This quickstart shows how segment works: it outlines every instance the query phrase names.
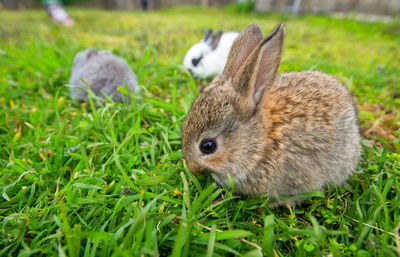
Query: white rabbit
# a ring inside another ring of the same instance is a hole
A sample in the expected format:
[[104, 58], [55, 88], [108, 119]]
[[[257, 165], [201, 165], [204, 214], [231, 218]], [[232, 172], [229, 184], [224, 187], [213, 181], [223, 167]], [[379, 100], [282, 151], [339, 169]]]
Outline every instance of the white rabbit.
[[206, 31], [204, 36], [200, 42], [193, 45], [189, 50], [185, 56], [183, 64], [191, 73], [195, 77], [200, 77], [204, 78], [214, 76], [221, 75], [227, 61], [229, 52], [232, 44], [238, 35], [238, 33], [234, 32], [229, 32], [223, 33], [220, 31], [213, 35], [211, 29]]
[[87, 83], [93, 92], [100, 97], [104, 97], [104, 94], [112, 96], [112, 99], [117, 102], [123, 102], [123, 98], [121, 94], [118, 90], [118, 86], [125, 87], [126, 85], [132, 94], [138, 86], [138, 82], [134, 73], [126, 62], [122, 59], [105, 50], [98, 51], [94, 49], [87, 49], [76, 54], [74, 58], [70, 79], [72, 97], [81, 101], [87, 100], [88, 96], [87, 87], [85, 83]]

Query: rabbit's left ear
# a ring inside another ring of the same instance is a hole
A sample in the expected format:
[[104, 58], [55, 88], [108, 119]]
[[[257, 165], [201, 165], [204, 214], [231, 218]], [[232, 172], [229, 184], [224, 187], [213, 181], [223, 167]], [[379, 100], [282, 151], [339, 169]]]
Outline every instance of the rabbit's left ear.
[[202, 39], [203, 42], [206, 42], [211, 38], [212, 34], [212, 29], [208, 29], [205, 33]]
[[260, 101], [265, 92], [269, 90], [269, 88], [273, 86], [279, 69], [281, 57], [284, 38], [285, 28], [284, 24], [278, 24], [270, 34], [261, 41], [249, 56], [236, 74], [233, 79], [233, 86], [235, 89], [243, 98], [241, 102], [246, 110], [252, 111]]
[[220, 31], [218, 32], [214, 35], [212, 37], [212, 41], [211, 39], [210, 45], [213, 51], [214, 50], [217, 48], [217, 47], [219, 43], [223, 33], [224, 32]]
[[94, 49], [90, 51], [87, 53], [87, 58], [89, 58], [93, 56], [98, 54], [98, 51]]

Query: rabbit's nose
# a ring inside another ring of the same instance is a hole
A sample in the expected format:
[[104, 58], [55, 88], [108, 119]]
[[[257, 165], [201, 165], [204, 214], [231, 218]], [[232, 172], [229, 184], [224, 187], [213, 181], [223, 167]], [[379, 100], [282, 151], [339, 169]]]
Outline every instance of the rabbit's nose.
[[198, 175], [202, 174], [207, 173], [207, 170], [202, 167], [199, 165], [193, 162], [189, 161], [188, 164], [189, 168], [193, 174]]

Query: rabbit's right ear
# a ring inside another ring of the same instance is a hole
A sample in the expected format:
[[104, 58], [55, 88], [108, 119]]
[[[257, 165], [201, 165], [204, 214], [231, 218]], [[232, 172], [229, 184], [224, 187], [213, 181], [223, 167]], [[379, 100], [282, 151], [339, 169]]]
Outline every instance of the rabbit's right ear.
[[243, 31], [239, 35], [235, 40], [232, 45], [229, 53], [227, 62], [224, 69], [223, 74], [229, 77], [234, 77], [237, 73], [240, 68], [250, 54], [263, 38], [262, 30], [258, 24], [254, 24], [249, 26]]
[[205, 33], [202, 39], [203, 42], [207, 42], [211, 37], [212, 33], [212, 29], [208, 29]]
[[219, 43], [223, 33], [222, 31], [218, 31], [213, 37], [212, 35], [212, 41], [211, 39], [210, 45], [213, 51], [214, 50], [217, 48], [217, 47]]

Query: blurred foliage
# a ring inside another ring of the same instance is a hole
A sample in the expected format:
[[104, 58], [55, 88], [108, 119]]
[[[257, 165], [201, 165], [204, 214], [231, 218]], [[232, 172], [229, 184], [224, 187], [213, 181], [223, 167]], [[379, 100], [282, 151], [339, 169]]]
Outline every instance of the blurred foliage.
[[224, 8], [226, 12], [231, 13], [237, 13], [241, 14], [245, 13], [249, 13], [253, 12], [254, 8], [254, 1], [245, 1], [241, 2], [233, 3], [229, 4]]

